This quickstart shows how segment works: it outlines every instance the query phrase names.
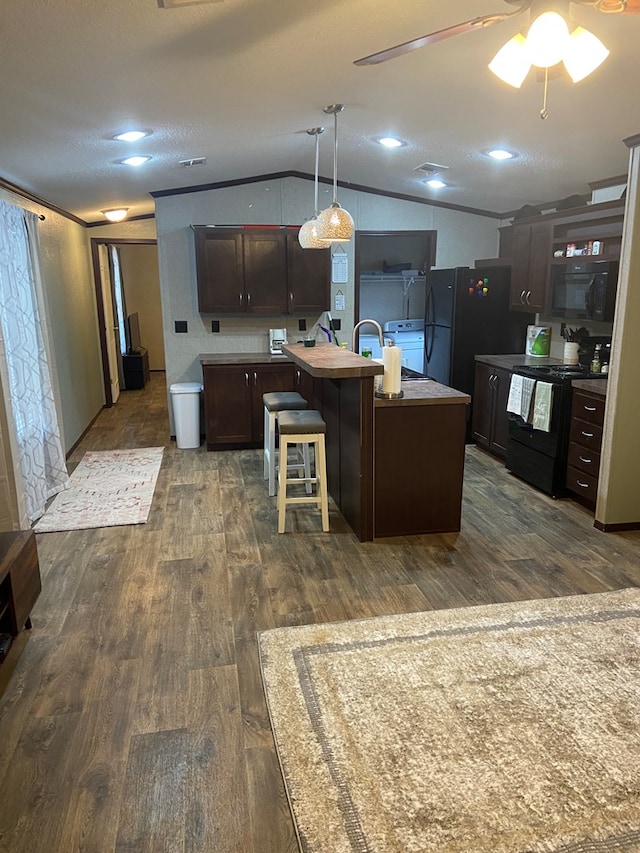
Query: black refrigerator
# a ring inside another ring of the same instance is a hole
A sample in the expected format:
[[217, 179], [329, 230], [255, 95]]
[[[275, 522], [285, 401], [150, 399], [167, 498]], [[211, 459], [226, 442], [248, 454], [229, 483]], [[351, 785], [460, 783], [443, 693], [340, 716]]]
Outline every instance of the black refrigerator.
[[481, 268], [458, 267], [450, 269], [433, 269], [427, 275], [425, 306], [425, 372], [428, 377], [457, 390], [474, 395], [475, 355], [521, 353], [524, 359], [527, 325], [535, 323], [535, 314], [510, 311], [510, 267]]

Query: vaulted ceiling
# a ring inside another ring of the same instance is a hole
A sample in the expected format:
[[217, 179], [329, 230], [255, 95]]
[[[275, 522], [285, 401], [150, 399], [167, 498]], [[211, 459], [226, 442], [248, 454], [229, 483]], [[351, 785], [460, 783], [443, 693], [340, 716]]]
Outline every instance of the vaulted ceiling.
[[[398, 4], [369, 0], [209, 0], [200, 3], [174, 0], [175, 8], [162, 8], [157, 0], [24, 0], [2, 4], [0, 60], [2, 70], [0, 178], [88, 222], [101, 221], [101, 209], [124, 205], [133, 216], [154, 212], [150, 192], [290, 171], [314, 173], [314, 142], [305, 130], [322, 123], [328, 130], [321, 138], [320, 175], [332, 178], [332, 118], [323, 114], [322, 107], [340, 101], [338, 178], [343, 182], [500, 213], [588, 192], [590, 183], [626, 173], [628, 152], [621, 140], [640, 131], [639, 45], [640, 15], [603, 14], [585, 5], [571, 4], [572, 18], [597, 34], [612, 52], [604, 64], [582, 83], [572, 84], [566, 76], [549, 81], [548, 119], [539, 118], [544, 88], [531, 73], [519, 91], [494, 78], [486, 65], [501, 45], [528, 24], [528, 13], [486, 29], [474, 31], [375, 66], [357, 68], [352, 62], [375, 51], [488, 12], [514, 10], [503, 0], [403, 0]], [[447, 165], [448, 189], [434, 191], [425, 186], [416, 167], [426, 162]], [[136, 144], [115, 142], [112, 135], [132, 126], [150, 130], [152, 135]], [[481, 153], [497, 145], [519, 151], [518, 159], [498, 165]], [[154, 159], [136, 170], [117, 162], [131, 153], [149, 154]], [[375, 138], [391, 133], [408, 144], [391, 152], [380, 147]], [[206, 164], [184, 168], [178, 161], [205, 156]]]

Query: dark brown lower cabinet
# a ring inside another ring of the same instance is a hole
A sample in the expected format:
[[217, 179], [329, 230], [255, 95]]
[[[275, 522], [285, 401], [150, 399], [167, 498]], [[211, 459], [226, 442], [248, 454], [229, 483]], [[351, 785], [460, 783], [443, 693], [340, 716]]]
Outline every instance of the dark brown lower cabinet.
[[473, 404], [472, 429], [473, 437], [477, 444], [497, 456], [505, 459], [508, 437], [508, 423], [507, 406], [511, 376], [511, 371], [491, 366], [481, 362], [476, 362]]
[[376, 538], [380, 537], [460, 531], [467, 406], [462, 404], [385, 407], [375, 407], [375, 514], [374, 529]]
[[31, 628], [30, 613], [41, 591], [41, 582], [35, 536], [32, 531], [0, 532], [0, 663], [11, 645], [11, 638], [16, 636], [23, 627]]
[[263, 442], [263, 414], [262, 395], [269, 392], [294, 390], [294, 369], [290, 361], [280, 364], [269, 364], [251, 363], [231, 365], [203, 365], [205, 425], [207, 450], [259, 447]]
[[597, 495], [605, 404], [606, 400], [604, 396], [590, 394], [583, 391], [573, 391], [572, 412], [566, 481], [566, 488], [581, 500], [579, 501], [592, 509], [595, 508]]

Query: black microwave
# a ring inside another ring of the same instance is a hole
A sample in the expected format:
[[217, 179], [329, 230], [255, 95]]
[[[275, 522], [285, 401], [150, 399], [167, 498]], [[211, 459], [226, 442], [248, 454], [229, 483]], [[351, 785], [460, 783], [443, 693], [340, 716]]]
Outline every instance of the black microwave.
[[577, 260], [562, 264], [552, 264], [550, 280], [550, 298], [549, 315], [577, 319], [589, 319], [608, 322], [613, 320], [618, 277], [618, 261], [599, 261]]

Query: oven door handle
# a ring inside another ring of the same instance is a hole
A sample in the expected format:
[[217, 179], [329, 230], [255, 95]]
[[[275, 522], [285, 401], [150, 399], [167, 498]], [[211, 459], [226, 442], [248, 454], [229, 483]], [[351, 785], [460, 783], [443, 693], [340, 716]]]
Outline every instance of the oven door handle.
[[594, 274], [591, 279], [588, 289], [585, 295], [585, 307], [588, 318], [593, 318], [596, 299], [596, 275]]

